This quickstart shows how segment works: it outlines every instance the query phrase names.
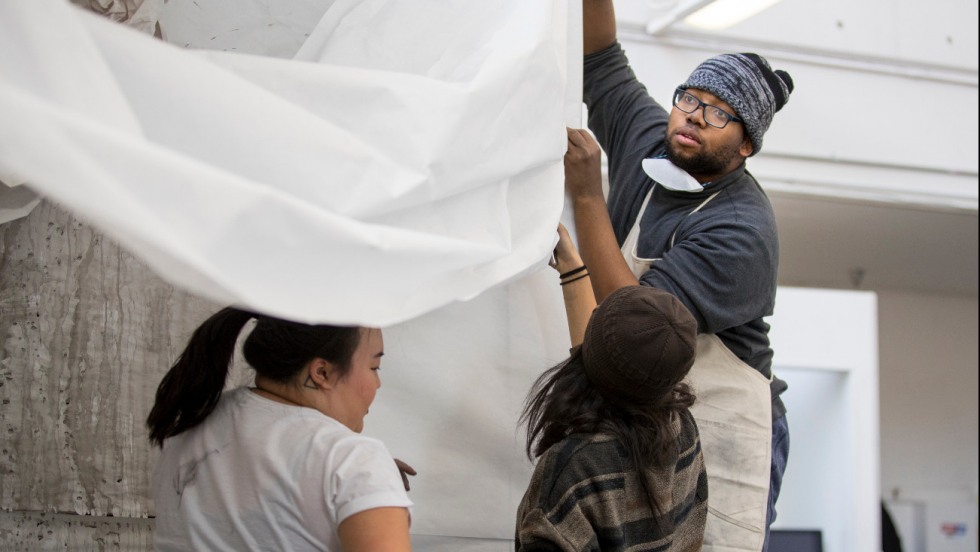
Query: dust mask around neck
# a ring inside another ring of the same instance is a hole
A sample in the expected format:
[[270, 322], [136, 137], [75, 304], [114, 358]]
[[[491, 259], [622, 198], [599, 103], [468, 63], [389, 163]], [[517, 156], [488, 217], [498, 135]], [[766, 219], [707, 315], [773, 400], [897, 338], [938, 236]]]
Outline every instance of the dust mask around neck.
[[642, 161], [642, 167], [645, 173], [659, 185], [669, 190], [685, 192], [699, 192], [705, 189], [692, 175], [678, 167], [666, 158], [649, 158]]

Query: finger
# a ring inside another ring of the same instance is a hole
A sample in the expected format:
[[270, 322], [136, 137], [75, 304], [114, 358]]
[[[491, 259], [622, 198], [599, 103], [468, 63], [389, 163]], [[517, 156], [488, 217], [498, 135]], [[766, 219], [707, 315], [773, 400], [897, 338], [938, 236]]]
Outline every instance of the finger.
[[587, 143], [587, 141], [583, 134], [585, 131], [581, 129], [576, 129], [568, 128], [568, 140], [570, 145], [574, 145], [578, 147], [584, 147]]
[[408, 475], [417, 475], [416, 471], [411, 466], [404, 462], [396, 458], [394, 460], [397, 468], [401, 477], [405, 490], [408, 491], [410, 490], [410, 486], [409, 482]]
[[417, 475], [416, 471], [408, 464], [401, 460], [396, 458], [395, 462], [398, 468], [401, 472], [405, 472], [411, 475]]

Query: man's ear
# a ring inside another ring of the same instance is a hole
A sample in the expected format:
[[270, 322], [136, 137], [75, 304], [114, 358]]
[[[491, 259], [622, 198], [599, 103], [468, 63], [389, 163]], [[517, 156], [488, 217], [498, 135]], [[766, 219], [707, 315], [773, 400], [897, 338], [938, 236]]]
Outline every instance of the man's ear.
[[754, 148], [751, 139], [746, 135], [744, 137], [739, 149], [739, 153], [745, 158], [751, 156], [754, 150]]
[[330, 362], [320, 358], [313, 358], [307, 365], [306, 370], [307, 374], [304, 380], [304, 387], [315, 389], [328, 389], [333, 387], [336, 378], [332, 377], [335, 371], [335, 367]]

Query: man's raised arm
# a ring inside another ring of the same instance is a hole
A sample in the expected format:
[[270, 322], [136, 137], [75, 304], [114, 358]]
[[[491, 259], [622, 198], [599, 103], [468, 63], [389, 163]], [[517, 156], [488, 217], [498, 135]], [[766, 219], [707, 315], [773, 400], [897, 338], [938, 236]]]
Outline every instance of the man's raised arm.
[[583, 36], [584, 54], [590, 54], [604, 49], [613, 44], [616, 39], [616, 26], [614, 9], [612, 0], [583, 0]]

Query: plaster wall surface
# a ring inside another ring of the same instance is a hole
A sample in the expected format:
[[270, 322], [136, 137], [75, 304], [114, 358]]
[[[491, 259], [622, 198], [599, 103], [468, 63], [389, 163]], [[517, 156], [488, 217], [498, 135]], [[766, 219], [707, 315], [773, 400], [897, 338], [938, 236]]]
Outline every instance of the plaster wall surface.
[[31, 512], [0, 513], [0, 549], [12, 551], [30, 550], [40, 552], [72, 550], [110, 550], [122, 552], [132, 552], [152, 550], [152, 520], [127, 518], [84, 516]]
[[958, 495], [976, 505], [978, 488], [978, 415], [978, 302], [976, 296], [945, 295], [890, 291], [879, 293], [881, 446], [881, 469], [882, 493], [886, 498], [917, 500], [936, 492]]
[[[64, 542], [91, 537], [116, 527], [141, 533], [145, 525], [127, 525], [127, 519], [144, 518], [153, 513], [149, 493], [153, 456], [144, 423], [157, 384], [195, 326], [214, 311], [216, 306], [177, 290], [161, 280], [134, 257], [67, 212], [45, 200], [26, 217], [0, 226], [0, 437], [0, 539], [0, 543], [45, 541], [45, 534], [78, 534]], [[40, 514], [76, 514], [73, 518]]]

